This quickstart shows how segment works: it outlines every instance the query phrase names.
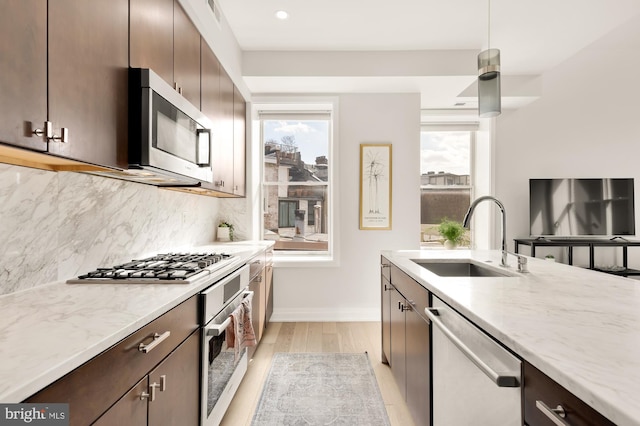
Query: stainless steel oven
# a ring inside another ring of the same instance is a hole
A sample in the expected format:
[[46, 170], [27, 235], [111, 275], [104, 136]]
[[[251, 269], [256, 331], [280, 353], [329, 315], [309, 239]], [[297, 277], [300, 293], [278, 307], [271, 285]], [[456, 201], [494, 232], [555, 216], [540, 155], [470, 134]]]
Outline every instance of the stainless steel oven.
[[201, 426], [217, 426], [221, 421], [247, 369], [248, 363], [248, 357], [246, 347], [237, 355], [235, 349], [227, 346], [226, 333], [230, 332], [229, 327], [231, 323], [230, 315], [241, 304], [247, 300], [251, 301], [254, 293], [248, 290], [249, 280], [249, 266], [245, 265], [201, 293], [201, 305], [203, 309], [201, 321], [202, 335]]

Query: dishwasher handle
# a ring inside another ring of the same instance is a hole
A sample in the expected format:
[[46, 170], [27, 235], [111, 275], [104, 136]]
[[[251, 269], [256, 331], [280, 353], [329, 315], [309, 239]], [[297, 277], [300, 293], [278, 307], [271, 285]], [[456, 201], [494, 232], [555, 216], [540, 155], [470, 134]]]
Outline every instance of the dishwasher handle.
[[461, 340], [450, 330], [446, 326], [439, 318], [438, 308], [425, 308], [425, 313], [432, 323], [436, 325], [450, 341], [464, 353], [475, 365], [499, 387], [520, 387], [518, 377], [511, 375], [507, 375], [501, 374], [495, 371], [488, 365]]

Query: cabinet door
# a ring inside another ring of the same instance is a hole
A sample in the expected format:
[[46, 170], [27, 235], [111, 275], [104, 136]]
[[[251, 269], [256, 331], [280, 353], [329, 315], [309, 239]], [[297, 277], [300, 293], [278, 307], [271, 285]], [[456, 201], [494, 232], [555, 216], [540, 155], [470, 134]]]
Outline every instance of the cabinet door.
[[256, 350], [261, 337], [261, 324], [263, 324], [261, 318], [264, 314], [260, 301], [263, 297], [263, 279], [262, 281], [263, 274], [261, 273], [254, 277], [249, 284], [249, 290], [254, 292], [252, 302], [252, 325], [253, 325], [256, 338], [256, 346], [250, 347], [248, 349], [248, 353], [249, 359], [251, 359]]
[[406, 386], [406, 355], [405, 314], [403, 307], [407, 305], [406, 301], [398, 291], [393, 288], [391, 296], [390, 323], [391, 344], [390, 349], [390, 364], [394, 379], [399, 389], [400, 393], [405, 400], [407, 391]]
[[179, 92], [191, 103], [199, 109], [201, 106], [201, 84], [200, 80], [201, 42], [201, 38], [197, 29], [180, 5], [177, 0], [174, 3], [174, 49], [173, 53], [174, 75], [175, 84], [179, 87]]
[[60, 127], [69, 128], [69, 142], [58, 142], [49, 142], [49, 151], [57, 155], [86, 162], [108, 166], [123, 167], [127, 165], [128, 99], [128, 48], [129, 0], [58, 0], [49, 4], [48, 28], [49, 116], [56, 135], [60, 135]]
[[34, 136], [31, 131], [42, 126], [47, 117], [47, 3], [40, 0], [24, 0], [18, 1], [6, 0], [1, 2], [2, 8], [0, 15], [0, 83], [0, 142], [7, 143], [40, 151], [47, 151], [47, 143], [43, 138]]
[[130, 0], [130, 65], [134, 68], [150, 68], [168, 83], [173, 86], [174, 80], [173, 57], [173, 26], [174, 0]]
[[246, 137], [246, 101], [234, 85], [234, 96], [233, 94], [234, 104], [233, 131], [233, 154], [234, 158], [233, 181], [233, 195], [245, 196], [245, 183], [246, 179], [245, 175]]
[[387, 279], [383, 275], [381, 278], [381, 314], [382, 322], [381, 320], [382, 334], [382, 362], [389, 364], [391, 361], [391, 320], [390, 316], [392, 287]]
[[265, 270], [265, 295], [266, 299], [265, 322], [265, 329], [269, 322], [273, 312], [273, 267], [272, 263], [267, 263]]
[[430, 419], [430, 325], [413, 309], [406, 312], [406, 400], [408, 408], [416, 425], [430, 425]]
[[140, 397], [144, 394], [148, 392], [149, 381], [147, 375], [140, 381], [134, 387], [106, 412], [92, 425], [97, 426], [108, 426], [119, 425], [142, 426], [147, 425], [147, 400]]
[[219, 182], [225, 181], [232, 182], [232, 168], [230, 168], [229, 143], [225, 144], [222, 107], [221, 78], [222, 69], [216, 56], [203, 39], [201, 41], [201, 110], [211, 121], [213, 126], [212, 131], [212, 139], [211, 158], [213, 170], [213, 183], [209, 184], [203, 183], [203, 187], [211, 189], [221, 190]]
[[[233, 193], [234, 165], [234, 141], [233, 137], [234, 125], [234, 104], [233, 100], [234, 92], [234, 86], [231, 79], [224, 69], [220, 66], [220, 116], [218, 121], [218, 125], [215, 126], [218, 136], [217, 142], [220, 148], [216, 151], [219, 157], [214, 159], [214, 175], [220, 178], [214, 180], [217, 190], [229, 193]], [[218, 169], [217, 173], [215, 169]]]
[[382, 362], [385, 363], [390, 364], [391, 360], [391, 323], [390, 319], [391, 299], [392, 291], [396, 289], [390, 285], [390, 262], [382, 255], [380, 259], [381, 265], [381, 329], [382, 351]]
[[[195, 425], [199, 424], [200, 391], [199, 393], [200, 373], [199, 349], [200, 345], [200, 332], [195, 332], [173, 352], [155, 369], [149, 375], [149, 387], [155, 387], [155, 396], [154, 400], [149, 399], [148, 419], [150, 425], [166, 426]], [[116, 424], [126, 424], [124, 423], [112, 423]]]

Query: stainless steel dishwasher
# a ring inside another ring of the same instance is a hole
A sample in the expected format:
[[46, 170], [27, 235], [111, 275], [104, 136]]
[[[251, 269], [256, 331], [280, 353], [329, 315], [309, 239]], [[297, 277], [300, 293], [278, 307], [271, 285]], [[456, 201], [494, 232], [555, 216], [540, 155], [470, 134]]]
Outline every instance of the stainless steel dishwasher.
[[433, 408], [433, 426], [468, 425], [522, 425], [521, 392], [521, 361], [497, 343], [477, 327], [438, 298], [433, 296], [432, 307], [424, 309], [432, 324]]

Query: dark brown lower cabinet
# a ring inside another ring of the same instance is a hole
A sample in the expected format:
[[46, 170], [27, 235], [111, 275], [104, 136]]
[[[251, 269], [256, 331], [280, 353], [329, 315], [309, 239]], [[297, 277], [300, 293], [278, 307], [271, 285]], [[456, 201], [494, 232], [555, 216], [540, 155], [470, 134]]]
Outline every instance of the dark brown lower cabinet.
[[429, 360], [430, 356], [430, 329], [428, 323], [412, 309], [406, 312], [406, 369], [407, 373], [406, 384], [406, 399], [408, 408], [416, 425], [430, 425], [430, 364]]
[[553, 415], [550, 410], [564, 410], [564, 418], [560, 419], [570, 426], [614, 426], [614, 424], [581, 400], [529, 363], [523, 362], [524, 386], [524, 414], [525, 424], [532, 426], [552, 426], [559, 423], [550, 420]]
[[194, 332], [191, 336], [106, 412], [95, 424], [100, 426], [123, 425], [153, 425], [165, 426], [199, 425], [199, 364], [199, 348], [200, 336], [199, 332]]
[[[382, 267], [381, 280], [382, 290], [382, 337], [383, 363], [385, 359], [390, 365], [394, 379], [404, 399], [416, 425], [431, 425], [431, 372], [430, 359], [431, 343], [430, 324], [423, 313], [425, 308], [429, 306], [429, 292], [417, 282], [393, 265]], [[382, 258], [382, 265], [386, 264], [386, 259]]]
[[[85, 426], [106, 415], [106, 420], [101, 420], [102, 424], [110, 424], [106, 421], [114, 416], [128, 415], [139, 416], [138, 408], [128, 405], [141, 401], [146, 420], [148, 403], [150, 425], [190, 425], [192, 419], [199, 414], [200, 346], [200, 332], [198, 328], [198, 300], [196, 295], [167, 312], [105, 351], [30, 397], [24, 402], [37, 403], [69, 403], [70, 426]], [[139, 345], [148, 345], [156, 340], [156, 344], [145, 352]], [[168, 410], [157, 415], [152, 414], [152, 405], [158, 410]], [[124, 423], [109, 423], [133, 425], [137, 423], [128, 421]], [[144, 397], [143, 392], [149, 393], [149, 397]], [[154, 401], [149, 401], [154, 393]]]
[[149, 382], [148, 375], [141, 380], [111, 408], [93, 424], [96, 426], [128, 425], [147, 425], [147, 403], [139, 397], [149, 389]]
[[406, 367], [406, 329], [405, 314], [402, 309], [407, 302], [391, 283], [392, 290], [391, 299], [391, 307], [389, 316], [390, 320], [390, 357], [391, 355], [390, 364], [393, 376], [396, 383], [403, 398], [406, 399], [406, 378], [407, 374]]

